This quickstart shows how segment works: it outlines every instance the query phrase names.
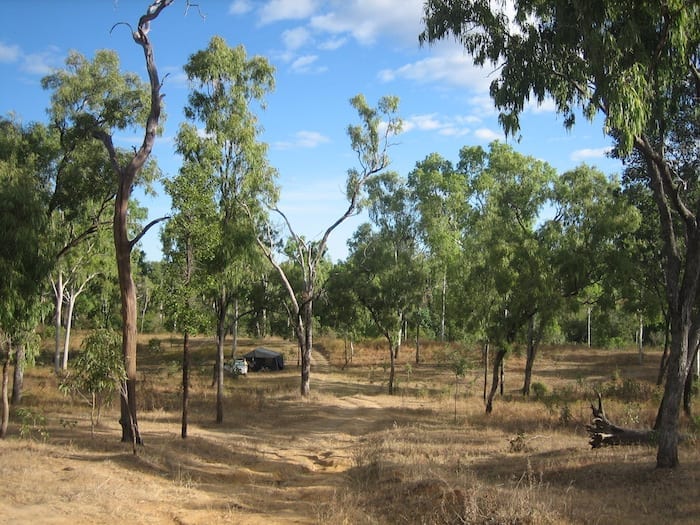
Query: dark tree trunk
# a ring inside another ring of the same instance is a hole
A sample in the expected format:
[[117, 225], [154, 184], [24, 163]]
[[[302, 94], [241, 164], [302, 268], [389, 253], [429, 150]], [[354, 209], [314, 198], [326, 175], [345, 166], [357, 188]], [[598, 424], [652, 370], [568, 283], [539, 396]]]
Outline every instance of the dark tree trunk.
[[416, 325], [415, 347], [416, 348], [415, 357], [415, 362], [416, 364], [420, 364], [420, 322], [417, 322]]
[[658, 387], [663, 384], [663, 380], [666, 370], [668, 362], [668, 358], [670, 347], [670, 322], [668, 316], [666, 316], [665, 328], [664, 337], [664, 348], [662, 356], [660, 361], [659, 370], [656, 383]]
[[540, 322], [540, 327], [536, 331], [535, 322], [535, 313], [529, 318], [528, 327], [528, 332], [527, 351], [525, 369], [524, 381], [522, 393], [526, 396], [530, 395], [532, 372], [538, 349], [541, 338], [542, 322]]
[[189, 393], [189, 384], [190, 362], [189, 333], [185, 330], [183, 341], [183, 353], [182, 376], [182, 416], [181, 435], [182, 439], [187, 438], [188, 428]]
[[493, 404], [493, 399], [498, 389], [499, 383], [499, 374], [502, 374], [502, 367], [504, 358], [507, 352], [506, 350], [501, 348], [497, 353], [494, 360], [493, 366], [492, 385], [486, 403], [486, 413], [489, 414], [492, 412]]
[[228, 302], [224, 289], [220, 298], [220, 303], [218, 307], [217, 318], [217, 350], [215, 362], [215, 377], [217, 393], [216, 396], [216, 423], [220, 424], [223, 423], [224, 376], [224, 356], [225, 348], [226, 322], [226, 314]]
[[490, 343], [486, 342], [483, 347], [482, 355], [483, 363], [484, 376], [483, 389], [483, 399], [485, 403], [487, 399], [488, 375], [489, 349], [489, 344]]
[[387, 333], [386, 335], [389, 345], [390, 369], [389, 371], [388, 388], [389, 395], [394, 395], [395, 391], [395, 369], [396, 355], [399, 343], [392, 338], [390, 334]]
[[11, 343], [10, 341], [3, 345], [2, 354], [2, 372], [1, 391], [0, 395], [2, 399], [2, 413], [0, 421], [0, 439], [5, 438], [9, 422], [9, 398], [8, 394], [9, 384], [9, 367]]
[[683, 400], [683, 409], [685, 414], [690, 418], [692, 418], [692, 406], [693, 388], [698, 378], [694, 373], [696, 362], [698, 358], [698, 348], [696, 348], [690, 365], [684, 387]]

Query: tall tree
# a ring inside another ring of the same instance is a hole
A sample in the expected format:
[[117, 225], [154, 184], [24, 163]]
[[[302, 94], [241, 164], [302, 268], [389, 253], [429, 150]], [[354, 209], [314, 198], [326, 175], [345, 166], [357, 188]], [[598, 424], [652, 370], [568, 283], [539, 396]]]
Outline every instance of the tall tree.
[[408, 313], [419, 308], [426, 289], [427, 277], [425, 255], [420, 251], [416, 236], [416, 224], [409, 196], [409, 189], [396, 173], [391, 172], [380, 175], [368, 183], [369, 216], [376, 227], [376, 231], [368, 224], [361, 226], [349, 244], [351, 251], [349, 261], [355, 284], [355, 292], [360, 302], [369, 312], [380, 333], [386, 338], [389, 346], [389, 373], [388, 386], [389, 394], [395, 394], [395, 362], [398, 355], [404, 321]]
[[[107, 153], [113, 172], [116, 189], [114, 202], [113, 231], [121, 299], [122, 325], [122, 347], [127, 378], [122, 387], [121, 412], [122, 441], [140, 444], [142, 441], [138, 426], [136, 397], [137, 319], [136, 291], [131, 268], [131, 254], [133, 248], [148, 229], [159, 221], [152, 221], [134, 238], [129, 235], [129, 202], [133, 188], [152, 151], [161, 115], [161, 84], [155, 62], [152, 44], [148, 36], [152, 23], [173, 0], [157, 0], [151, 3], [132, 34], [134, 40], [143, 50], [149, 81], [147, 85], [143, 84], [135, 74], [120, 74], [118, 57], [111, 51], [98, 51], [92, 63], [77, 53], [71, 53], [66, 62], [67, 68], [48, 75], [42, 81], [43, 87], [53, 90], [51, 111], [53, 120], [68, 140], [77, 141], [96, 140], [102, 143]], [[120, 152], [114, 145], [113, 131], [127, 129], [145, 122], [144, 142], [133, 153]]]
[[646, 182], [653, 193], [661, 226], [666, 292], [671, 324], [671, 345], [663, 399], [659, 409], [657, 467], [672, 468], [678, 465], [679, 420], [681, 400], [693, 353], [700, 339], [700, 312], [695, 307], [700, 280], [700, 202], [683, 193], [683, 183], [694, 171], [691, 166], [680, 164], [665, 150], [672, 128], [671, 124], [683, 106], [679, 101], [696, 99], [700, 91], [700, 5], [683, 1], [622, 3], [615, 0], [603, 0], [595, 4], [558, 0], [516, 1], [514, 16], [510, 17], [502, 10], [493, 9], [493, 3], [482, 0], [428, 0], [425, 4], [425, 29], [419, 37], [421, 42], [434, 42], [452, 35], [460, 41], [478, 64], [491, 64], [498, 67], [498, 75], [491, 85], [491, 95], [500, 113], [499, 120], [507, 133], [519, 133], [519, 117], [530, 97], [542, 103], [548, 95], [553, 99], [567, 126], [573, 126], [578, 108], [589, 118], [601, 113], [605, 120], [605, 128], [615, 141], [617, 154], [624, 159], [634, 150], [645, 161]]
[[348, 200], [348, 205], [343, 214], [327, 228], [319, 241], [308, 240], [297, 234], [281, 210], [275, 209], [283, 218], [291, 236], [292, 261], [301, 273], [301, 284], [295, 288], [281, 263], [276, 260], [276, 243], [272, 235], [258, 239], [258, 244], [279, 275], [290, 301], [290, 316], [292, 320], [301, 358], [301, 396], [310, 395], [310, 376], [313, 341], [313, 305], [321, 290], [319, 279], [319, 268], [323, 263], [329, 237], [338, 226], [356, 213], [363, 206], [363, 190], [366, 183], [386, 168], [389, 163], [388, 150], [391, 138], [401, 131], [401, 120], [397, 117], [398, 97], [386, 96], [381, 98], [376, 108], [370, 107], [363, 95], [358, 94], [349, 101], [358, 113], [361, 123], [347, 127], [352, 149], [358, 156], [359, 167], [348, 170], [346, 195]]
[[211, 176], [190, 158], [186, 157], [185, 161], [178, 174], [173, 180], [165, 182], [166, 189], [172, 200], [173, 215], [162, 232], [164, 259], [166, 263], [165, 296], [165, 309], [177, 330], [183, 334], [182, 389], [182, 415], [181, 436], [184, 440], [188, 434], [190, 371], [190, 335], [201, 331], [206, 323], [207, 311], [200, 298], [204, 296], [208, 278], [205, 272], [201, 271], [213, 254], [215, 240], [219, 238], [212, 231], [211, 225], [216, 223], [217, 215], [212, 203]]
[[457, 280], [456, 274], [459, 266], [462, 245], [461, 236], [466, 228], [466, 221], [469, 215], [468, 210], [466, 178], [454, 168], [451, 162], [434, 153], [417, 163], [415, 169], [408, 176], [407, 182], [411, 190], [412, 198], [416, 204], [419, 220], [418, 231], [422, 241], [429, 249], [432, 263], [436, 265], [436, 286], [439, 290], [439, 328], [435, 331], [440, 334], [441, 341], [445, 339], [447, 329], [448, 289], [453, 282]]
[[[202, 270], [210, 276], [207, 294], [212, 300], [215, 308], [217, 348], [216, 361], [216, 382], [217, 386], [216, 421], [220, 424], [223, 420], [224, 368], [224, 347], [232, 306], [239, 300], [256, 264], [255, 227], [264, 220], [265, 203], [275, 202], [276, 196], [274, 181], [275, 173], [266, 160], [267, 145], [257, 140], [260, 127], [253, 111], [253, 104], [264, 110], [266, 96], [274, 87], [274, 69], [264, 57], [256, 56], [249, 59], [243, 46], [229, 47], [222, 37], [213, 37], [207, 48], [192, 55], [184, 68], [189, 80], [195, 85], [184, 113], [190, 122], [183, 126], [178, 136], [178, 149], [183, 155], [189, 169], [201, 169], [208, 176], [212, 189], [210, 206], [215, 210], [211, 254]], [[193, 124], [202, 124], [202, 133], [198, 133]]]
[[39, 125], [24, 127], [11, 120], [0, 119], [0, 216], [2, 236], [0, 242], [0, 354], [2, 368], [0, 438], [5, 437], [9, 418], [9, 371], [11, 360], [15, 361], [16, 372], [13, 393], [14, 401], [18, 401], [21, 394], [22, 371], [28, 343], [39, 319], [41, 284], [46, 281], [53, 261], [48, 243], [48, 205], [50, 194], [49, 174], [52, 160], [45, 156], [45, 128]]

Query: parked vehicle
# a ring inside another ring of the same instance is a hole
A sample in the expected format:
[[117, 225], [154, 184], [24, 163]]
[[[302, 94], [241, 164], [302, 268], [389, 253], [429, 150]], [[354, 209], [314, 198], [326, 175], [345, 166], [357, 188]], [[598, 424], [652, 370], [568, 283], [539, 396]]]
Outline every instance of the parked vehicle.
[[242, 358], [236, 358], [236, 359], [229, 361], [224, 365], [224, 369], [230, 373], [234, 375], [247, 375], [248, 371], [248, 364], [246, 360]]

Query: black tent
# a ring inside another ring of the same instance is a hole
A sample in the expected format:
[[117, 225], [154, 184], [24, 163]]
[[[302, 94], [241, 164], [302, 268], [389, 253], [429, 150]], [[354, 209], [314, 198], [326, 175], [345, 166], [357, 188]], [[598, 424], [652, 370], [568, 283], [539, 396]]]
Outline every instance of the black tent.
[[259, 347], [243, 356], [246, 360], [253, 371], [258, 371], [263, 369], [274, 370], [282, 370], [284, 367], [284, 359], [282, 354], [262, 347]]

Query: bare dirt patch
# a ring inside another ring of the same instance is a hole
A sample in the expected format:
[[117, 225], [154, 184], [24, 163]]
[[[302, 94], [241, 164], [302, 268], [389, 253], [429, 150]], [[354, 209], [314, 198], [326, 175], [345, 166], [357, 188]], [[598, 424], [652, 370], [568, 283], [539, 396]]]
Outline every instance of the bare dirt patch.
[[49, 367], [40, 366], [27, 372], [24, 408], [37, 417], [23, 420], [13, 414], [9, 438], [0, 442], [0, 515], [4, 523], [106, 523], [110, 522], [206, 524], [371, 523], [695, 523], [700, 512], [697, 490], [700, 473], [700, 453], [691, 422], [684, 422], [684, 431], [691, 437], [681, 448], [682, 467], [672, 472], [654, 470], [655, 451], [647, 446], [589, 450], [583, 426], [589, 419], [592, 387], [609, 389], [608, 415], [626, 424], [645, 426], [653, 419], [658, 393], [653, 385], [657, 356], [652, 353], [641, 366], [632, 352], [579, 349], [549, 349], [542, 354], [533, 379], [547, 386], [545, 398], [524, 400], [517, 391], [522, 379], [522, 359], [512, 355], [507, 362], [507, 389], [489, 417], [483, 413], [481, 373], [476, 363], [469, 377], [460, 382], [455, 412], [454, 376], [441, 360], [439, 348], [426, 353], [426, 363], [416, 365], [408, 352], [399, 358], [399, 395], [387, 396], [382, 346], [359, 348], [353, 363], [341, 370], [344, 357], [328, 343], [315, 353], [310, 399], [300, 398], [294, 346], [284, 341], [267, 341], [265, 345], [285, 352], [287, 367], [283, 372], [250, 374], [240, 379], [228, 378], [224, 424], [216, 426], [211, 375], [212, 344], [202, 339], [196, 350], [189, 437], [180, 439], [178, 342], [164, 344], [160, 352], [141, 357], [140, 425], [145, 443], [134, 457], [129, 446], [121, 443], [116, 407], [105, 413], [94, 437], [90, 436], [88, 408], [57, 393]]

